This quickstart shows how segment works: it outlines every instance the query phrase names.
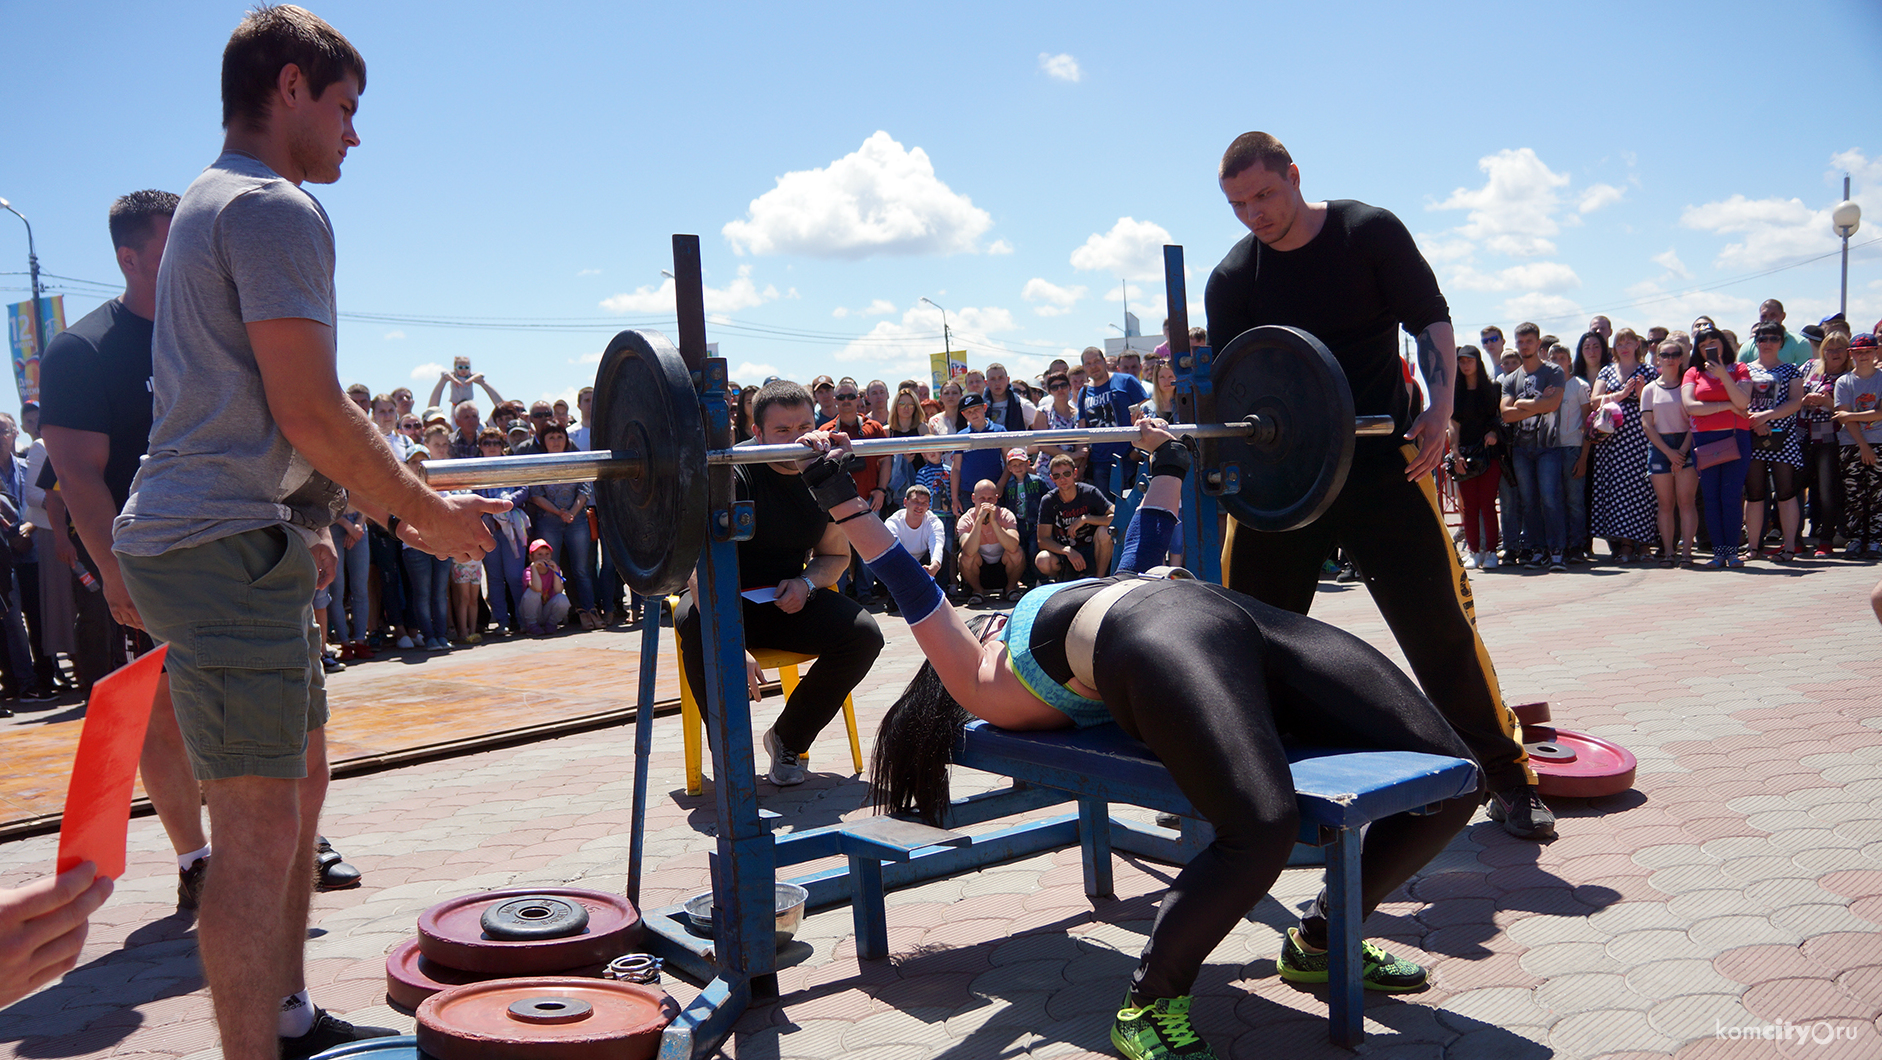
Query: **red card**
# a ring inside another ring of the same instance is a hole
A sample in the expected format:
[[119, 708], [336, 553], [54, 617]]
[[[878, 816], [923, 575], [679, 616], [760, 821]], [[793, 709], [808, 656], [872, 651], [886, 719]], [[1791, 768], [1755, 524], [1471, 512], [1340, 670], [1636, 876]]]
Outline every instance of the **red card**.
[[168, 645], [162, 645], [94, 683], [64, 806], [56, 868], [59, 873], [88, 860], [96, 864], [98, 875], [115, 879], [124, 873], [131, 797], [146, 729]]

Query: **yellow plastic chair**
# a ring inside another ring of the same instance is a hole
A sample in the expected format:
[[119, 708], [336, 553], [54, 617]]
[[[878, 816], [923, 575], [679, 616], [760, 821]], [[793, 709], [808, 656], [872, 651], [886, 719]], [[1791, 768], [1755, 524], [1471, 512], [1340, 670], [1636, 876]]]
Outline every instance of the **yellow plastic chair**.
[[[703, 767], [702, 714], [689, 684], [684, 666], [679, 665], [687, 795], [697, 796], [703, 793]], [[799, 665], [816, 660], [817, 656], [770, 649], [750, 649], [762, 670], [776, 670], [786, 698], [799, 682]], [[852, 696], [846, 696], [842, 707], [855, 773], [860, 777], [864, 769]], [[677, 663], [679, 653], [684, 651], [676, 625], [674, 633]], [[808, 766], [810, 754], [801, 755], [801, 761]], [[677, 603], [677, 598], [669, 598], [670, 606]]]

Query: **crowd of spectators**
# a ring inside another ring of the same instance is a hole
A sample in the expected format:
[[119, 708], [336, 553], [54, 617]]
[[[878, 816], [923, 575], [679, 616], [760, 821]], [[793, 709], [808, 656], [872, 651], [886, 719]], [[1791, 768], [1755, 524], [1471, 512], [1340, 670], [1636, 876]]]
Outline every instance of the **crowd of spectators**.
[[1454, 484], [1462, 518], [1463, 565], [1468, 570], [1511, 566], [1558, 571], [1597, 560], [1596, 541], [1604, 542], [1607, 561], [1723, 569], [1743, 566], [1748, 558], [1788, 563], [1802, 556], [1882, 560], [1882, 479], [1875, 447], [1882, 439], [1874, 332], [1855, 334], [1840, 313], [1792, 333], [1782, 303], [1767, 299], [1744, 338], [1702, 315], [1686, 330], [1651, 327], [1645, 337], [1597, 315], [1571, 346], [1528, 322], [1514, 328], [1512, 349], [1496, 324], [1480, 329], [1480, 345], [1460, 346], [1447, 478]]
[[[1481, 328], [1478, 345], [1460, 346], [1450, 455], [1440, 479], [1460, 514], [1463, 567], [1561, 569], [1596, 562], [1737, 567], [1750, 557], [1784, 563], [1801, 556], [1882, 559], [1882, 385], [1873, 333], [1854, 334], [1840, 315], [1792, 333], [1774, 299], [1743, 338], [1702, 316], [1685, 331], [1653, 327], [1644, 336], [1597, 316], [1570, 346], [1531, 323]], [[479, 564], [431, 558], [350, 510], [331, 529], [341, 560], [335, 582], [315, 599], [326, 628], [329, 669], [388, 650], [440, 651], [497, 637], [641, 622], [646, 610], [599, 549], [592, 485], [552, 484], [475, 491], [510, 503], [508, 513], [486, 517], [498, 546]], [[872, 457], [855, 473], [859, 492], [958, 601], [996, 602], [1033, 584], [1108, 570], [1118, 498], [1135, 480], [1123, 444], [1046, 444]], [[996, 362], [943, 383], [814, 377], [809, 385], [819, 426], [863, 438], [904, 438], [1122, 425], [1173, 412], [1175, 372], [1162, 353], [1091, 349], [1025, 380]], [[112, 660], [89, 643], [78, 605], [97, 585], [72, 553], [57, 492], [38, 488], [45, 459], [33, 403], [17, 419], [0, 413], [0, 519], [14, 528], [14, 547], [0, 551], [19, 584], [0, 620], [0, 696], [48, 700], [65, 677], [56, 659], [70, 656], [82, 691]], [[363, 383], [346, 388], [404, 461], [420, 469], [427, 460], [587, 450], [593, 388], [567, 401], [509, 401], [459, 357], [420, 406], [408, 386], [377, 394]], [[760, 386], [735, 387], [734, 435], [749, 442], [751, 401]], [[866, 567], [854, 561], [842, 589], [867, 604], [877, 599]], [[1332, 556], [1327, 570], [1345, 580], [1359, 575]]]

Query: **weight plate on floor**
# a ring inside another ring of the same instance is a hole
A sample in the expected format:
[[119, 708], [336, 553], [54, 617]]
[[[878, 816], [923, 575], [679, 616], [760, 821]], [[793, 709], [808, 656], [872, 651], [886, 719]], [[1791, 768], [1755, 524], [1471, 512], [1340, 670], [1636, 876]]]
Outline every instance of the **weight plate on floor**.
[[1355, 444], [1355, 415], [1351, 393], [1342, 369], [1324, 344], [1307, 332], [1291, 327], [1261, 326], [1239, 334], [1216, 355], [1211, 377], [1216, 418], [1229, 424], [1259, 413], [1276, 427], [1270, 439], [1216, 439], [1212, 464], [1235, 462], [1239, 467], [1240, 491], [1220, 497], [1223, 507], [1244, 525], [1259, 531], [1280, 532], [1304, 526], [1320, 516], [1338, 495], [1350, 468]]
[[605, 351], [596, 377], [591, 444], [597, 449], [637, 453], [636, 467], [606, 474], [595, 482], [595, 504], [601, 540], [624, 581], [640, 594], [659, 597], [681, 590], [695, 566], [707, 534], [707, 485], [706, 442], [698, 398], [688, 369], [677, 350], [658, 332], [628, 330], [616, 335]]
[[[494, 972], [470, 972], [444, 966], [424, 956], [419, 947], [419, 939], [413, 938], [401, 943], [387, 956], [386, 967], [387, 998], [391, 1003], [406, 1010], [414, 1010], [429, 996], [451, 987], [492, 980], [514, 973]], [[573, 968], [556, 970], [554, 974], [565, 976], [602, 977], [603, 966], [591, 964]]]
[[547, 895], [530, 895], [486, 907], [479, 920], [487, 938], [502, 940], [540, 940], [561, 938], [579, 934], [586, 930], [590, 918], [586, 908], [578, 903]]
[[414, 1035], [377, 1038], [348, 1043], [318, 1054], [311, 1060], [421, 1060]]
[[[443, 902], [422, 914], [418, 922], [418, 947], [432, 963], [467, 972], [518, 975], [552, 974], [576, 967], [603, 966], [621, 954], [640, 950], [645, 929], [634, 906], [621, 897], [602, 892], [577, 889], [549, 888], [496, 891], [464, 896]], [[551, 939], [521, 940], [490, 939], [484, 933], [483, 916], [488, 909], [517, 899], [551, 897], [582, 905], [590, 918], [581, 934]]]
[[1633, 754], [1617, 744], [1587, 734], [1541, 725], [1524, 725], [1523, 734], [1530, 765], [1538, 777], [1537, 791], [1544, 796], [1590, 798], [1620, 793], [1632, 787], [1637, 772], [1637, 760]]
[[648, 1060], [656, 1055], [664, 1029], [680, 1011], [676, 1002], [658, 987], [623, 982], [564, 977], [537, 977], [499, 980], [451, 988], [428, 999], [418, 1008], [416, 1039], [420, 1050], [439, 1060]]

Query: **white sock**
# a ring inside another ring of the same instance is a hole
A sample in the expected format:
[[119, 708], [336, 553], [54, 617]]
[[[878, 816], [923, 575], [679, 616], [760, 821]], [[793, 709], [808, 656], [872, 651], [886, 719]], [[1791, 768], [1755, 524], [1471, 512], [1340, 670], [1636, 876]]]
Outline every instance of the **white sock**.
[[211, 847], [206, 845], [198, 850], [179, 855], [176, 858], [179, 870], [187, 870], [200, 860], [209, 856], [211, 852]]
[[278, 1018], [278, 1036], [285, 1038], [297, 1038], [308, 1033], [312, 1028], [315, 1017], [315, 1013], [307, 989], [284, 998]]

